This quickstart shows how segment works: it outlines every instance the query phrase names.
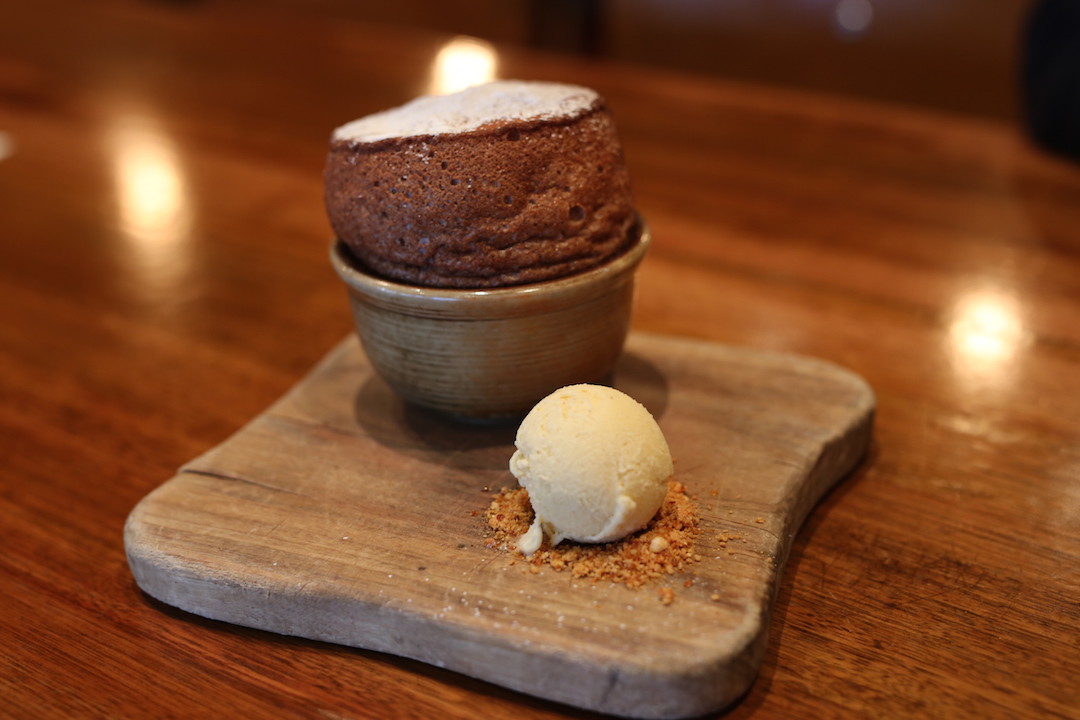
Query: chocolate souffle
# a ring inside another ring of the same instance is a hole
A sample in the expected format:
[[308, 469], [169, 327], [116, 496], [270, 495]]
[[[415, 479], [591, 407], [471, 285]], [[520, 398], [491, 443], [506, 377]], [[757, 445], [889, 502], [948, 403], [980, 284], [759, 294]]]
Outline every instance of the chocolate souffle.
[[422, 97], [402, 106], [354, 121], [334, 130], [324, 173], [327, 209], [334, 232], [364, 267], [387, 279], [417, 286], [479, 289], [511, 286], [564, 277], [599, 265], [623, 252], [636, 238], [638, 229], [628, 174], [611, 115], [603, 99], [589, 88], [555, 83], [497, 81], [449, 95]]

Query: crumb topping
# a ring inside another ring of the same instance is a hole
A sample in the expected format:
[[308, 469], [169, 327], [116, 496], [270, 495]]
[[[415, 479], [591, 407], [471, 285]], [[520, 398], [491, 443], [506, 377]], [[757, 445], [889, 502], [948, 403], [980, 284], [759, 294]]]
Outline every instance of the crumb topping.
[[[615, 582], [634, 589], [685, 571], [702, 557], [694, 552], [694, 541], [699, 532], [696, 504], [679, 481], [670, 481], [667, 494], [657, 514], [645, 528], [617, 541], [592, 545], [565, 541], [552, 548], [547, 541], [529, 558], [522, 556], [515, 543], [532, 525], [534, 514], [525, 488], [504, 488], [495, 495], [486, 512], [489, 535], [485, 543], [488, 547], [517, 555], [515, 560], [525, 560], [527, 573], [539, 573], [545, 566], [557, 572], [569, 572], [575, 579]], [[665, 606], [674, 601], [676, 591], [666, 586], [659, 589], [658, 598]], [[689, 587], [693, 580], [687, 579], [682, 586]]]

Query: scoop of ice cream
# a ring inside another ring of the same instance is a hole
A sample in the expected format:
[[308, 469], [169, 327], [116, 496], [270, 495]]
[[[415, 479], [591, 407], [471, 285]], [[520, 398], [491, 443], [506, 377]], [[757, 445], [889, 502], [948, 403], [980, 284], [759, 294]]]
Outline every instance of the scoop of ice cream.
[[644, 407], [628, 395], [608, 387], [584, 384], [565, 387], [542, 399], [525, 418], [517, 431], [516, 450], [510, 461], [510, 471], [527, 490], [537, 518], [517, 546], [528, 556], [538, 548], [545, 533], [554, 545], [565, 539], [590, 543], [610, 542], [645, 526], [661, 507], [673, 469], [669, 447], [656, 421]]

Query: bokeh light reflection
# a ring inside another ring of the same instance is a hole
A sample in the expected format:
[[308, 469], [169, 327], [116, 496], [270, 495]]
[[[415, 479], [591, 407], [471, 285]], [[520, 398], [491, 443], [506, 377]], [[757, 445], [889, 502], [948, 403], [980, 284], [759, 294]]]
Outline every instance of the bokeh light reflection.
[[138, 113], [119, 113], [110, 127], [107, 144], [112, 160], [116, 188], [117, 218], [121, 233], [126, 241], [125, 255], [139, 284], [152, 289], [155, 293], [168, 292], [181, 280], [189, 263], [187, 241], [191, 230], [192, 214], [187, 180], [179, 162], [177, 151], [171, 139], [150, 116]]
[[1000, 289], [981, 289], [968, 292], [959, 296], [954, 306], [948, 332], [949, 354], [959, 378], [976, 381], [982, 384], [991, 383], [1001, 386], [1009, 383], [1014, 375], [1019, 353], [1028, 341], [1028, 332], [1025, 326], [1020, 305], [1015, 295]]
[[482, 40], [465, 36], [458, 36], [446, 43], [438, 52], [432, 66], [432, 76], [428, 90], [429, 94], [447, 94], [496, 79], [498, 61], [496, 52], [492, 44]]
[[855, 38], [862, 35], [868, 31], [873, 21], [874, 14], [873, 7], [868, 0], [839, 0], [834, 9], [834, 21], [837, 29], [844, 37]]

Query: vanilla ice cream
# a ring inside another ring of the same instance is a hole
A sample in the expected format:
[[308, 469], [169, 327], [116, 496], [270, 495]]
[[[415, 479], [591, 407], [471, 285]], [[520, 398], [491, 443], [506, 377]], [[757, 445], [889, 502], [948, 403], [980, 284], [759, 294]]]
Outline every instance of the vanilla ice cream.
[[608, 387], [582, 384], [565, 387], [542, 399], [523, 420], [516, 435], [516, 450], [510, 461], [510, 471], [527, 490], [536, 518], [530, 530], [519, 540], [518, 548], [528, 556], [535, 552], [546, 533], [553, 546], [565, 539], [590, 543], [610, 542], [645, 526], [661, 507], [674, 466], [662, 431], [648, 411], [630, 396]]

